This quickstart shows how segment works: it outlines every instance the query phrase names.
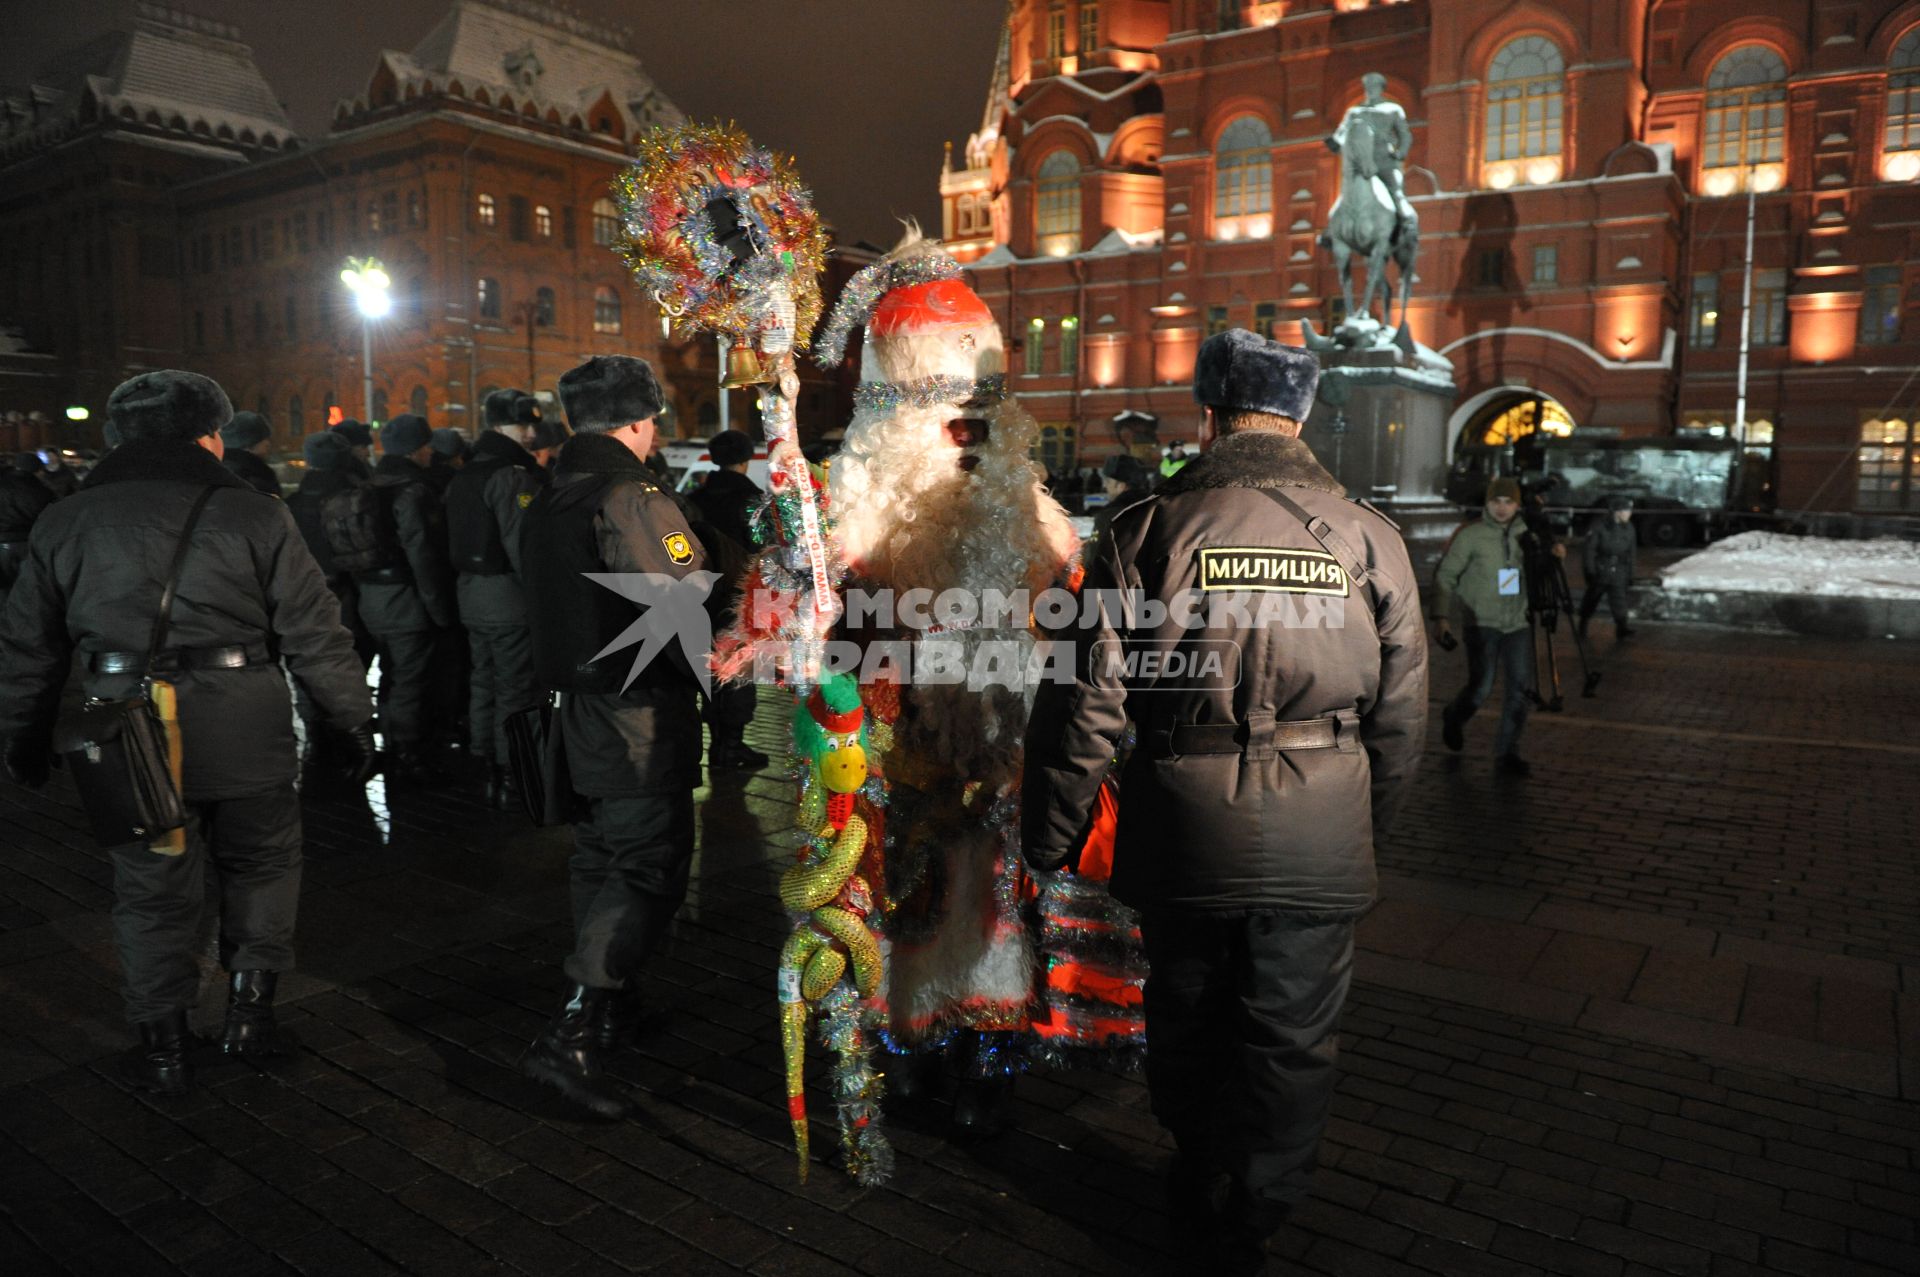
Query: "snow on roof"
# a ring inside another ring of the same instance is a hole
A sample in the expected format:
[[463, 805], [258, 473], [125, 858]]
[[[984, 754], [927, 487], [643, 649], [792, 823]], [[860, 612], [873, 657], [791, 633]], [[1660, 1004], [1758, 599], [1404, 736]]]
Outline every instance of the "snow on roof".
[[10, 98], [5, 119], [0, 119], [0, 136], [71, 128], [88, 109], [100, 118], [118, 119], [218, 140], [277, 148], [298, 139], [286, 112], [235, 29], [148, 4], [140, 4], [128, 26], [66, 52], [44, 64], [27, 96]]
[[[409, 91], [446, 92], [456, 80], [467, 97], [482, 89], [496, 105], [507, 99], [519, 110], [531, 105], [536, 116], [557, 108], [562, 118], [585, 115], [604, 97], [610, 98], [623, 117], [622, 135], [655, 125], [673, 126], [685, 121], [684, 113], [662, 94], [636, 55], [619, 46], [624, 34], [589, 24], [563, 11], [526, 0], [456, 0], [445, 18], [408, 53], [384, 51], [382, 61], [399, 83], [402, 97]], [[343, 103], [343, 110], [364, 109], [364, 102]]]

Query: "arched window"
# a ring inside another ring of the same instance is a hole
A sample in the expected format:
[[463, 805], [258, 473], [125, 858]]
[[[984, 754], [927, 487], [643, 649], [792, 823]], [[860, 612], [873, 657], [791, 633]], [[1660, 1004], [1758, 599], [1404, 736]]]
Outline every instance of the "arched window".
[[1081, 216], [1080, 163], [1070, 151], [1058, 150], [1048, 156], [1039, 167], [1036, 212], [1036, 232], [1041, 253], [1051, 256], [1065, 256], [1079, 251], [1081, 244]]
[[428, 406], [428, 393], [425, 387], [418, 384], [411, 392], [409, 398], [409, 409], [412, 413], [423, 417], [427, 414]]
[[304, 435], [304, 406], [302, 396], [295, 394], [289, 397], [287, 416], [290, 432], [297, 440]]
[[538, 327], [552, 327], [556, 322], [556, 296], [553, 288], [544, 286], [537, 289], [535, 299], [535, 322]]
[[376, 424], [385, 422], [388, 418], [388, 397], [385, 388], [375, 388], [372, 399], [372, 421], [367, 424]]
[[497, 214], [496, 201], [492, 195], [485, 193], [479, 193], [476, 198], [476, 206], [475, 213], [478, 224], [483, 227], [490, 228], [496, 226]]
[[594, 329], [597, 333], [618, 334], [622, 329], [621, 303], [618, 294], [611, 287], [601, 286], [594, 291]]
[[1244, 115], [1233, 119], [1222, 131], [1216, 144], [1214, 198], [1214, 236], [1221, 239], [1266, 238], [1272, 232], [1272, 136], [1266, 124], [1258, 116]]
[[1920, 176], [1920, 26], [1905, 35], [1895, 46], [1890, 61], [1882, 174], [1887, 180], [1910, 181]]
[[537, 237], [544, 239], [550, 239], [553, 234], [553, 217], [551, 209], [544, 205], [538, 205], [533, 209], [534, 231]]
[[499, 283], [495, 278], [483, 277], [477, 281], [476, 290], [477, 311], [482, 318], [499, 319], [501, 312], [501, 292]]
[[591, 209], [593, 238], [594, 243], [599, 246], [611, 246], [617, 237], [619, 227], [618, 212], [612, 200], [602, 197], [594, 202]]
[[1528, 35], [1508, 42], [1494, 55], [1488, 73], [1485, 112], [1483, 179], [1486, 185], [1502, 189], [1521, 181], [1536, 184], [1556, 181], [1562, 172], [1565, 62], [1560, 51], [1548, 38]]
[[1785, 183], [1784, 146], [1787, 67], [1778, 53], [1765, 45], [1751, 44], [1732, 49], [1716, 63], [1708, 77], [1704, 119], [1701, 185], [1705, 194], [1723, 195], [1752, 186], [1759, 191], [1777, 190]]

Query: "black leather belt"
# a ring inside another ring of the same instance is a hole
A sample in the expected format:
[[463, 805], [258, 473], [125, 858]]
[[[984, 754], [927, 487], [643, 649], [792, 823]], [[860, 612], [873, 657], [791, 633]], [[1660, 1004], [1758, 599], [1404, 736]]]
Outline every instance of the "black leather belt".
[[1148, 734], [1154, 756], [1233, 754], [1264, 756], [1281, 751], [1357, 747], [1357, 714], [1345, 713], [1306, 720], [1276, 721], [1256, 716], [1250, 722], [1215, 724], [1180, 724]]
[[[153, 668], [156, 673], [200, 669], [234, 669], [268, 662], [271, 658], [268, 648], [262, 644], [192, 648], [174, 648], [161, 651], [154, 660]], [[101, 674], [141, 673], [146, 667], [146, 652], [95, 652], [89, 656], [89, 666], [93, 672]]]

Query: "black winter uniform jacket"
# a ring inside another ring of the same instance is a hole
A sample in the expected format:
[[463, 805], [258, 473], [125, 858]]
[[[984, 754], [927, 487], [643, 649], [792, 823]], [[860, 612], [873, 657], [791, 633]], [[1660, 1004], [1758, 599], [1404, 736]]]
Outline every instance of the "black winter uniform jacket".
[[[1146, 498], [1117, 514], [1089, 569], [1082, 592], [1137, 589], [1139, 599], [1192, 603], [1154, 620], [1142, 606], [1119, 602], [1101, 608], [1099, 625], [1067, 636], [1078, 645], [1075, 682], [1041, 684], [1026, 743], [1022, 822], [1026, 859], [1037, 868], [1056, 868], [1084, 840], [1099, 783], [1131, 718], [1139, 741], [1124, 770], [1111, 892], [1129, 905], [1231, 913], [1287, 911], [1326, 917], [1357, 916], [1377, 893], [1372, 839], [1386, 825], [1423, 749], [1427, 691], [1426, 647], [1416, 582], [1403, 541], [1391, 522], [1349, 500], [1303, 442], [1268, 432], [1229, 435]], [[1178, 724], [1236, 725], [1243, 741], [1273, 724], [1321, 718], [1337, 720], [1338, 747], [1310, 749], [1246, 748], [1244, 752], [1172, 754], [1166, 732]], [[1219, 673], [1124, 673], [1105, 658], [1126, 639], [1148, 641], [1136, 650], [1219, 655]], [[1366, 584], [1338, 569], [1304, 523], [1265, 494], [1274, 488], [1332, 527], [1365, 566]], [[1252, 624], [1223, 606], [1238, 599]]]
[[363, 620], [375, 634], [451, 627], [458, 619], [440, 500], [426, 480], [426, 470], [404, 456], [386, 455], [375, 466], [373, 483], [392, 501], [393, 518], [404, 563], [357, 575]]
[[[197, 444], [177, 441], [139, 441], [117, 447], [96, 466], [82, 490], [51, 508], [34, 527], [27, 561], [0, 621], [0, 737], [47, 741], [74, 653], [144, 651], [180, 532], [201, 489], [218, 488], [202, 514], [180, 576], [166, 644], [168, 648], [262, 645], [270, 659], [241, 668], [186, 671], [165, 676], [177, 686], [184, 759], [183, 795], [202, 802], [259, 794], [293, 781], [297, 768], [288, 685], [275, 659], [283, 659], [333, 726], [354, 729], [372, 716], [368, 687], [334, 597], [283, 503], [253, 491]], [[120, 699], [137, 693], [138, 674], [82, 674], [87, 695]]]
[[[457, 596], [461, 622], [473, 629], [517, 629], [528, 624], [525, 594], [521, 582], [521, 525], [535, 495], [545, 486], [548, 476], [523, 446], [495, 429], [482, 434], [469, 461], [448, 486], [445, 502], [453, 565], [458, 573]], [[503, 554], [507, 571], [476, 571], [477, 559]]]

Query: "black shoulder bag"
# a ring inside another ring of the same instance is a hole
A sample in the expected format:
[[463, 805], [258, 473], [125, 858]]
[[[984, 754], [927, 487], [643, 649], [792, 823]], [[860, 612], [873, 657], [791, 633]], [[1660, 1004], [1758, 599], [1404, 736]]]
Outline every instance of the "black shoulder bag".
[[153, 664], [165, 641], [178, 581], [195, 526], [216, 489], [210, 486], [196, 500], [182, 530], [152, 627], [138, 696], [121, 699], [91, 699], [56, 724], [53, 746], [72, 775], [97, 843], [104, 848], [151, 840], [185, 825], [185, 807], [171, 768], [167, 736], [150, 697]]

